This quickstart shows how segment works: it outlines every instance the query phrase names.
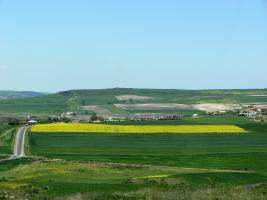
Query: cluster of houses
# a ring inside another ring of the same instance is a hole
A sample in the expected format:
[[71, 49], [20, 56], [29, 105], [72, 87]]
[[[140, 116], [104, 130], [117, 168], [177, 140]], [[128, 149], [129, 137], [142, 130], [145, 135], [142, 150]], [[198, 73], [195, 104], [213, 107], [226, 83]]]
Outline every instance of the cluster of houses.
[[151, 113], [152, 114], [135, 114], [131, 116], [127, 117], [114, 117], [110, 116], [108, 117], [104, 117], [103, 120], [105, 122], [119, 122], [128, 120], [131, 121], [140, 121], [157, 120], [179, 120], [183, 117], [179, 115], [164, 114], [166, 115], [155, 114]]
[[[48, 117], [48, 122], [71, 122], [75, 123], [88, 122], [98, 123], [105, 122], [112, 122], [133, 121], [137, 121], [160, 120], [179, 120], [184, 116], [177, 114], [173, 114], [151, 113], [143, 113], [127, 115], [120, 115], [108, 116], [110, 115], [104, 116], [98, 116], [95, 114], [94, 118], [87, 115], [86, 116], [78, 115], [74, 112], [65, 112], [58, 116], [56, 115], [52, 115]], [[267, 104], [265, 105], [243, 105], [242, 108], [238, 111], [238, 115], [243, 117], [247, 117], [255, 119], [259, 119], [263, 121], [267, 121]], [[37, 116], [28, 115], [27, 118], [27, 124], [32, 125], [36, 124], [38, 120], [39, 121]], [[223, 115], [231, 111], [220, 110], [222, 111], [216, 111], [208, 114], [213, 115]], [[191, 116], [194, 118], [199, 117], [199, 114], [196, 113]]]
[[240, 116], [248, 117], [253, 118], [264, 118], [264, 117], [267, 113], [267, 105], [246, 105], [248, 106], [243, 106], [243, 109], [240, 110], [239, 115]]
[[38, 116], [37, 118], [37, 116], [29, 115], [27, 117], [27, 124], [32, 125], [38, 124], [37, 123]]
[[135, 116], [130, 118], [131, 121], [141, 121], [156, 120], [179, 120], [183, 117], [179, 115], [166, 114], [162, 115], [157, 114], [151, 115], [147, 114], [145, 115], [139, 115], [141, 116], [135, 115]]
[[62, 119], [64, 117], [69, 117], [69, 118], [73, 116], [74, 116], [78, 115], [74, 112], [65, 112], [67, 113], [62, 113], [61, 115]]
[[[211, 115], [223, 115], [229, 112], [230, 111], [221, 110], [220, 111], [216, 111], [208, 113], [206, 114]], [[198, 113], [196, 113], [191, 116], [194, 118], [196, 118], [200, 116]]]

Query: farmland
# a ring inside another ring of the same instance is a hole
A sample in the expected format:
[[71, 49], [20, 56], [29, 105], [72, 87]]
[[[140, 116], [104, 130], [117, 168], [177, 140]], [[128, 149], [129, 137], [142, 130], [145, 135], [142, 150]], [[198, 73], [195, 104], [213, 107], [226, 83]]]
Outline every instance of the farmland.
[[[225, 187], [237, 187], [241, 185], [252, 184], [262, 182], [266, 182], [267, 178], [266, 170], [267, 142], [267, 137], [266, 133], [267, 125], [263, 123], [255, 122], [249, 120], [228, 115], [224, 118], [219, 116], [198, 118], [199, 119], [185, 119], [174, 123], [191, 125], [212, 124], [219, 124], [224, 125], [230, 122], [248, 131], [246, 134], [236, 134], [222, 133], [218, 134], [206, 133], [197, 134], [195, 133], [188, 134], [158, 133], [143, 134], [113, 133], [95, 133], [77, 132], [73, 133], [67, 132], [30, 132], [27, 150], [28, 154], [53, 159], [62, 159], [71, 162], [85, 163], [89, 162], [98, 163], [114, 163], [113, 167], [122, 164], [127, 168], [133, 165], [145, 167], [143, 172], [137, 177], [144, 177], [143, 182], [137, 181], [130, 175], [130, 187], [122, 188], [115, 189], [115, 191], [125, 191], [120, 194], [127, 194], [128, 189], [131, 191], [139, 191], [137, 188], [149, 188], [153, 190], [150, 185], [146, 185], [146, 180], [151, 180], [173, 182], [181, 181], [185, 184], [189, 184], [191, 188], [198, 187], [213, 190], [218, 187], [220, 188], [217, 192], [222, 192], [221, 183]], [[160, 172], [152, 173], [152, 168], [164, 170]], [[59, 186], [54, 185], [53, 188], [57, 194]], [[175, 122], [167, 121], [164, 126]], [[188, 190], [188, 195], [192, 195], [192, 191]], [[96, 188], [88, 190], [98, 191]], [[144, 184], [143, 186], [137, 185], [140, 183]], [[112, 185], [113, 189], [118, 186]], [[216, 186], [206, 186], [211, 184]], [[131, 170], [133, 174], [135, 170]], [[116, 176], [116, 180], [120, 179]]]
[[[76, 193], [80, 193], [79, 198], [88, 199], [145, 199], [149, 198], [158, 199], [180, 196], [181, 199], [193, 199], [196, 195], [201, 199], [214, 199], [220, 196], [224, 199], [252, 199], [256, 197], [260, 199], [265, 199], [266, 186], [261, 184], [267, 182], [266, 163], [267, 149], [265, 145], [267, 141], [266, 132], [266, 124], [228, 116], [223, 121], [221, 117], [216, 116], [194, 119], [188, 119], [182, 120], [176, 123], [196, 125], [203, 124], [227, 124], [231, 121], [249, 132], [242, 134], [213, 134], [209, 133], [193, 134], [174, 134], [168, 133], [158, 134], [96, 133], [29, 132], [28, 137], [27, 154], [34, 157], [2, 162], [0, 166], [0, 188], [7, 188], [6, 192], [9, 192], [16, 197], [26, 196], [30, 194], [32, 199], [43, 197], [56, 197], [60, 199], [77, 198]], [[249, 191], [246, 187], [253, 187], [257, 187]], [[170, 121], [164, 123], [174, 123]]]
[[95, 124], [82, 124], [60, 123], [58, 124], [44, 124], [36, 125], [31, 128], [31, 132], [70, 132], [77, 133], [75, 132], [96, 133], [152, 133], [209, 133], [245, 133], [246, 131], [238, 126], [232, 125], [163, 125], [117, 125]]
[[[198, 106], [208, 105], [217, 106], [213, 103], [239, 104], [241, 102], [265, 102], [265, 96], [247, 96], [265, 94], [266, 90], [250, 90], [198, 91], [113, 89], [109, 90], [68, 91], [44, 96], [0, 101], [1, 114], [11, 116], [19, 116], [25, 119], [25, 115], [38, 113], [37, 116], [43, 117], [68, 111], [74, 111], [83, 116], [84, 108], [94, 111], [103, 112], [108, 115], [131, 115], [136, 113], [136, 109], [121, 109], [114, 104], [151, 105], [187, 105], [191, 109], [171, 108], [144, 108], [138, 109], [138, 113], [176, 113], [186, 115], [178, 120], [148, 120], [138, 121], [132, 120], [112, 121], [99, 123], [61, 123], [39, 124], [32, 127], [27, 134], [25, 150], [27, 157], [8, 161], [2, 161], [0, 165], [0, 198], [2, 190], [11, 194], [17, 198], [22, 197], [33, 199], [43, 198], [70, 199], [76, 198], [85, 199], [175, 199], [224, 199], [266, 199], [267, 164], [267, 124], [250, 118], [241, 117], [235, 112], [231, 112], [221, 115], [210, 115], [191, 106], [198, 104]], [[17, 126], [0, 125], [0, 158], [4, 158], [11, 153], [13, 137]], [[199, 113], [199, 117], [192, 117], [192, 113]]]
[[[258, 162], [264, 162], [257, 157], [264, 156], [267, 151], [266, 145], [267, 139], [265, 132], [266, 128], [266, 124], [251, 122], [228, 116], [223, 120], [218, 117], [208, 117], [200, 119], [195, 119], [190, 121], [184, 120], [179, 121], [179, 123], [195, 124], [212, 123], [216, 123], [227, 124], [230, 120], [249, 132], [242, 134], [227, 134], [229, 133], [215, 134], [204, 133], [198, 134], [172, 134], [168, 133], [160, 134], [151, 134], [103, 133], [74, 133], [72, 134], [63, 132], [59, 133], [51, 132], [47, 133], [37, 132], [31, 132], [29, 135], [29, 153], [54, 158], [59, 158], [81, 160], [93, 160], [151, 164], [166, 165], [190, 166], [199, 165], [199, 167], [207, 167], [210, 165], [217, 168], [227, 168], [232, 165], [238, 168], [243, 168], [255, 164], [255, 162], [247, 163], [243, 166], [239, 165], [249, 158]], [[233, 159], [232, 155], [240, 162], [230, 163]], [[257, 166], [265, 168], [265, 164], [261, 163]], [[206, 159], [206, 164], [202, 163]], [[225, 167], [223, 163], [227, 163]]]

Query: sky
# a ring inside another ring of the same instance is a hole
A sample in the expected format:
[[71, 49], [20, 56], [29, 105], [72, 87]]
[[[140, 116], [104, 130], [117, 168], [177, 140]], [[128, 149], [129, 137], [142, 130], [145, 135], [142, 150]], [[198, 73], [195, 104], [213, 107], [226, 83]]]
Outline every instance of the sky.
[[205, 89], [258, 88], [267, 88], [267, 0], [167, 0], [31, 0], [0, 0], [0, 90], [30, 90], [52, 92], [73, 89], [111, 88], [116, 87], [139, 88]]

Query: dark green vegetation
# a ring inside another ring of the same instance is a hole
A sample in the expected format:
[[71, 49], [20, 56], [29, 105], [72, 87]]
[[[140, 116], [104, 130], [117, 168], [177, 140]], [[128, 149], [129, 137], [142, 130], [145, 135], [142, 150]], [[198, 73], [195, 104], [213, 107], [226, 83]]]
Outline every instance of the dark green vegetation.
[[[24, 98], [20, 99], [4, 100], [0, 100], [0, 111], [4, 113], [29, 113], [41, 115], [54, 114], [58, 114], [67, 111], [75, 111], [79, 113], [84, 113], [80, 106], [89, 105], [98, 105], [116, 113], [127, 113], [126, 111], [115, 107], [113, 104], [118, 103], [147, 103], [145, 102], [154, 103], [183, 103], [187, 104], [198, 103], [248, 103], [267, 102], [267, 96], [250, 96], [253, 95], [267, 95], [267, 89], [243, 90], [175, 90], [153, 89], [139, 89], [113, 88], [115, 89], [91, 90], [80, 90], [66, 91], [55, 94], [48, 95], [37, 97]], [[154, 97], [153, 99], [145, 100], [134, 100], [128, 101], [118, 100], [115, 96], [119, 95], [137, 95]], [[139, 111], [144, 113], [145, 111]]]
[[4, 158], [7, 154], [11, 154], [13, 150], [12, 149], [12, 145], [14, 137], [16, 131], [16, 127], [14, 126], [4, 125], [0, 125], [0, 156], [1, 154]]

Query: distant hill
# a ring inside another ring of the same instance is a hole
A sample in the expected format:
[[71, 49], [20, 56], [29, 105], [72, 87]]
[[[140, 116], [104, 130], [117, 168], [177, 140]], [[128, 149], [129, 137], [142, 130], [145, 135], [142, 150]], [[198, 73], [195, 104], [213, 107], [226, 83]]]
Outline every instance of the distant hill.
[[[136, 113], [136, 110], [123, 109], [124, 104], [162, 104], [166, 103], [173, 104], [194, 104], [213, 103], [230, 104], [263, 103], [267, 103], [267, 89], [245, 89], [241, 90], [237, 89], [229, 90], [188, 90], [166, 89], [144, 89], [122, 88], [113, 88], [109, 89], [91, 89], [63, 91], [55, 94], [50, 94], [44, 95], [43, 93], [25, 92], [13, 93], [13, 94], [13, 98], [0, 101], [0, 113], [8, 113], [21, 114], [30, 113], [40, 115], [60, 114], [63, 112], [73, 111], [82, 114], [90, 114], [90, 112], [117, 113], [121, 113], [125, 114], [130, 113]], [[170, 111], [183, 113], [184, 111], [179, 108], [173, 109], [167, 109], [158, 111], [155, 109], [145, 108], [143, 109], [138, 109], [138, 112], [162, 112], [169, 113]], [[3, 92], [4, 91], [0, 91], [0, 97]], [[9, 97], [12, 97], [12, 93], [11, 91]], [[26, 97], [24, 98], [15, 98], [16, 97]]]
[[31, 91], [16, 91], [4, 90], [0, 90], [0, 100], [9, 99], [21, 98], [26, 97], [33, 97], [46, 95], [48, 93], [43, 93]]

